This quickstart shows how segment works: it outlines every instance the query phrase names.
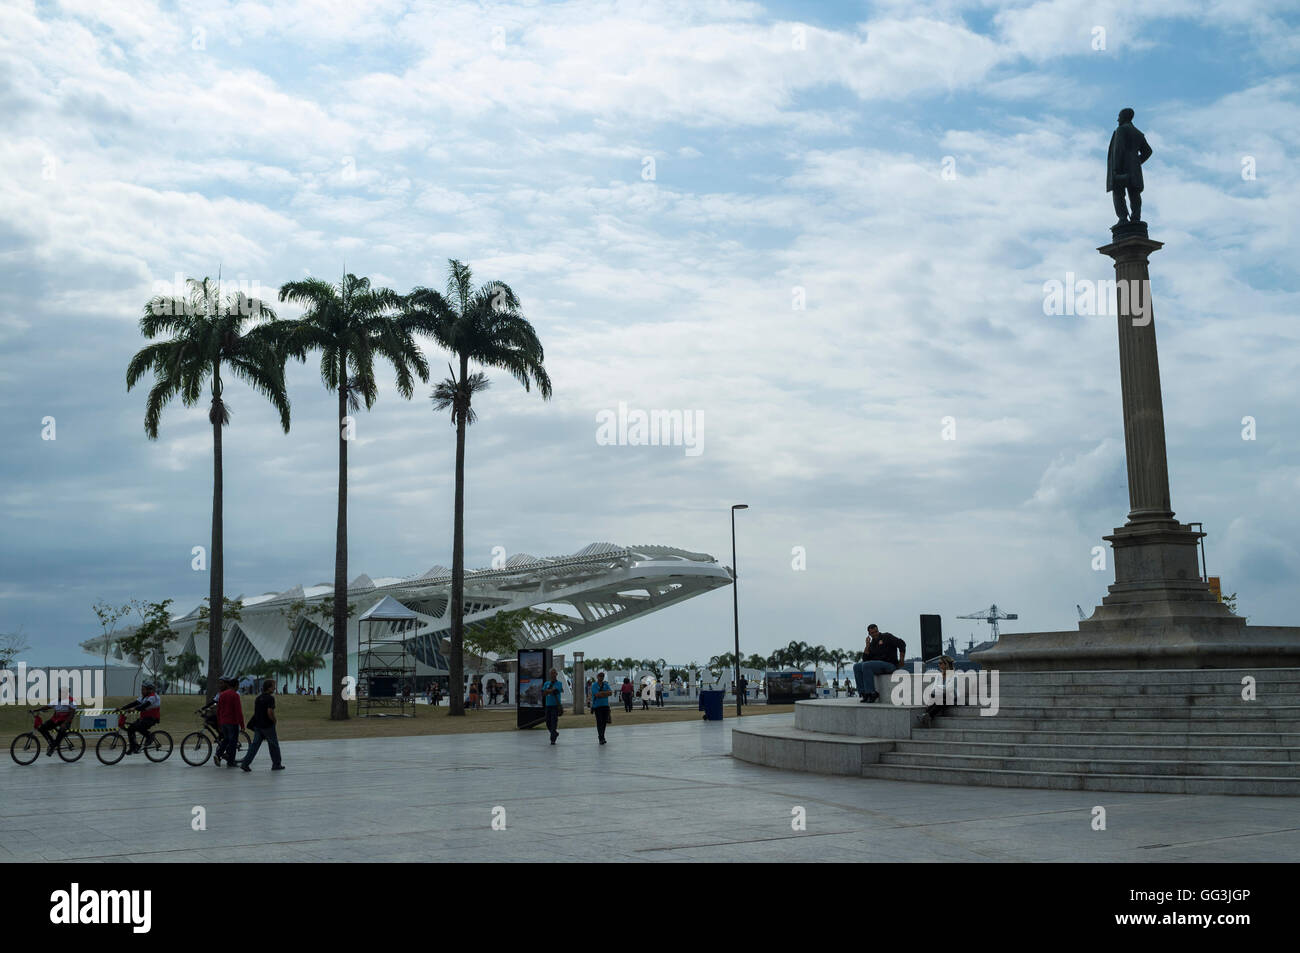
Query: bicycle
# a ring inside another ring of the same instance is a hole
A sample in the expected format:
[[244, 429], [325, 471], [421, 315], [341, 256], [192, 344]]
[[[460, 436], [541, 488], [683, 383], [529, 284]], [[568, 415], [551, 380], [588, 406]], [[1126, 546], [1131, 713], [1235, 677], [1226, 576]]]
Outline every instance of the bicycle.
[[[49, 743], [38, 730], [44, 722], [39, 713], [41, 709], [27, 709], [34, 717], [34, 730], [17, 735], [11, 744], [10, 752], [13, 760], [20, 765], [29, 765], [39, 758], [43, 748], [47, 748]], [[85, 753], [85, 738], [77, 731], [70, 729], [59, 742], [56, 749], [61, 759], [68, 763], [76, 762]]]
[[[181, 742], [180, 753], [186, 764], [192, 766], [199, 766], [207, 762], [212, 754], [214, 742], [221, 743], [221, 738], [217, 727], [204, 717], [203, 728], [186, 735]], [[237, 751], [251, 744], [251, 736], [242, 728], [239, 733], [240, 742], [237, 746]], [[201, 708], [194, 712], [199, 715], [204, 716], [207, 709]]]
[[[105, 765], [117, 764], [129, 751], [130, 739], [124, 730], [126, 723], [126, 717], [119, 709], [118, 728], [102, 736], [96, 746], [96, 757]], [[147, 758], [154, 763], [161, 763], [169, 757], [173, 748], [172, 738], [166, 731], [159, 729], [146, 731], [141, 747]]]

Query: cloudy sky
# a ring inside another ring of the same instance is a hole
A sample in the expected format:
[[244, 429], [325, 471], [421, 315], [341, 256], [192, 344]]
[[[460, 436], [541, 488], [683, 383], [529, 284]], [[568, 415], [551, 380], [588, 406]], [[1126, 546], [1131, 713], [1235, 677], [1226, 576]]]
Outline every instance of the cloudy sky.
[[[1019, 632], [1071, 628], [1114, 578], [1093, 568], [1093, 549], [1127, 514], [1115, 318], [1044, 314], [1044, 282], [1107, 278], [1111, 262], [1097, 253], [1115, 217], [1104, 189], [1105, 150], [1118, 108], [1131, 105], [1156, 154], [1146, 167], [1145, 217], [1165, 247], [1152, 260], [1174, 510], [1206, 524], [1208, 561], [1254, 624], [1298, 623], [1297, 262], [1300, 251], [1300, 31], [1292, 2], [902, 0], [875, 4], [643, 3], [168, 2], [0, 2], [0, 538], [0, 630], [25, 634], [34, 663], [84, 662], [75, 644], [95, 634], [94, 601], [169, 597], [187, 611], [207, 593], [207, 577], [190, 569], [191, 548], [209, 541], [212, 442], [204, 408], [169, 407], [157, 442], [143, 434], [144, 388], [126, 392], [124, 367], [143, 342], [135, 324], [158, 282], [220, 273], [272, 295], [285, 280], [354, 272], [400, 291], [442, 281], [451, 256], [515, 287], [544, 344], [555, 397], [547, 403], [497, 374], [468, 447], [467, 564], [487, 566], [494, 549], [557, 556], [594, 541], [670, 544], [731, 560], [728, 507], [738, 501], [742, 647], [763, 653], [794, 638], [835, 647], [857, 644], [870, 620], [916, 644], [918, 613], [937, 612], [961, 643], [982, 626], [953, 618], [996, 603], [1020, 614]], [[249, 595], [332, 579], [336, 409], [313, 364], [292, 368], [293, 431], [282, 435], [271, 407], [240, 384], [228, 388], [233, 420], [225, 438], [227, 593]], [[410, 575], [450, 561], [453, 432], [422, 386], [411, 402], [399, 398], [385, 367], [377, 406], [361, 416], [351, 456], [351, 575]], [[731, 645], [731, 595], [725, 589], [587, 640], [588, 653], [702, 659]], [[620, 405], [693, 414], [703, 449], [598, 443], [597, 416]]]

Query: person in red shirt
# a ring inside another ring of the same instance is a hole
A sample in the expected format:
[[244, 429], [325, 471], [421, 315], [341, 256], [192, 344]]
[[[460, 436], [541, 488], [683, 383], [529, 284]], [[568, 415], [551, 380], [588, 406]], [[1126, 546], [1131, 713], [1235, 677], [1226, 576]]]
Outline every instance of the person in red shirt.
[[[35, 711], [42, 711], [53, 710], [54, 714], [51, 721], [43, 723], [36, 728], [45, 738], [48, 743], [47, 756], [52, 755], [64, 738], [71, 727], [72, 719], [76, 709], [73, 697], [70, 694], [66, 701], [60, 701], [58, 705], [52, 706], [43, 706]], [[55, 736], [51, 737], [51, 730], [55, 731]]]
[[219, 766], [224, 757], [227, 762], [227, 766], [232, 768], [236, 766], [235, 756], [238, 750], [239, 732], [245, 725], [242, 707], [242, 700], [235, 686], [237, 682], [230, 678], [223, 678], [218, 681], [224, 687], [217, 697], [217, 719], [221, 740], [213, 763]]
[[139, 710], [139, 716], [135, 721], [127, 725], [127, 731], [130, 744], [128, 754], [139, 753], [141, 741], [136, 741], [136, 734], [141, 735], [143, 743], [148, 743], [151, 730], [158, 725], [161, 715], [161, 701], [156, 691], [156, 687], [150, 682], [145, 682], [141, 687], [141, 696], [135, 701], [123, 706], [118, 711]]

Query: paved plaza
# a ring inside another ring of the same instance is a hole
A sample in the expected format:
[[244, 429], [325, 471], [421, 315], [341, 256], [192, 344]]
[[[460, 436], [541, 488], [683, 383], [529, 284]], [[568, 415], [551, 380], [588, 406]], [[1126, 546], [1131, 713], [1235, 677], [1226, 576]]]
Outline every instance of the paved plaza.
[[[265, 748], [252, 775], [235, 769], [186, 766], [177, 753], [161, 766], [133, 757], [111, 768], [97, 763], [91, 747], [76, 765], [43, 758], [31, 767], [0, 766], [0, 859], [8, 861], [670, 861], [1209, 861], [1291, 861], [1300, 854], [1300, 818], [1292, 798], [1119, 794], [949, 786], [794, 773], [742, 763], [729, 757], [732, 721], [620, 726], [617, 711], [607, 746], [599, 747], [590, 716], [565, 715], [559, 743], [552, 748], [543, 731], [285, 743], [286, 772], [271, 773]], [[1093, 830], [1093, 807], [1106, 808], [1106, 830]], [[206, 831], [191, 829], [196, 805], [206, 810]], [[505, 830], [493, 830], [494, 808], [504, 808]], [[762, 716], [772, 724], [792, 723], [792, 714]], [[801, 807], [807, 830], [794, 830]]]

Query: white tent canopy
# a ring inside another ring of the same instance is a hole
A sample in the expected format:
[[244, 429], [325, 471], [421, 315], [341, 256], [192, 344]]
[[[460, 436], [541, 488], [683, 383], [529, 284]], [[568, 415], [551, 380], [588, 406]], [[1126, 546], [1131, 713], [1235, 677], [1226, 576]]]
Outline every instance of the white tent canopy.
[[386, 596], [360, 616], [359, 621], [418, 621], [420, 617], [416, 613], [399, 602], [391, 596]]

